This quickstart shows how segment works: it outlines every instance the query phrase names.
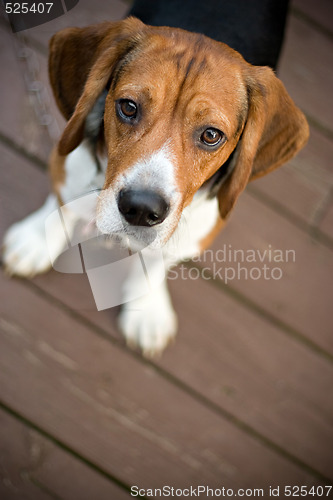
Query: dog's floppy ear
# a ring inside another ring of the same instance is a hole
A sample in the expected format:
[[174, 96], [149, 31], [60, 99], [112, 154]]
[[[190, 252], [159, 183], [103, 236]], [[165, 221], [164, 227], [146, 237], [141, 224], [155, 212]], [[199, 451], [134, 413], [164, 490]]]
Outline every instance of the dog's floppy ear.
[[118, 61], [136, 45], [145, 26], [142, 22], [134, 18], [129, 18], [118, 22], [107, 22], [85, 28], [70, 28], [62, 30], [52, 37], [50, 42], [49, 65], [49, 74], [52, 87], [58, 107], [68, 121], [59, 143], [59, 154], [66, 155], [77, 147], [83, 138], [85, 120], [99, 96], [105, 88]]
[[290, 97], [281, 81], [274, 75], [273, 71], [266, 67], [248, 66], [246, 78], [248, 98], [248, 110], [247, 119], [240, 140], [232, 157], [233, 168], [231, 173], [218, 192], [219, 205], [221, 217], [225, 218], [233, 207], [239, 195], [244, 189], [249, 181], [263, 176], [281, 165], [293, 157], [305, 144], [309, 135], [309, 130], [307, 122], [303, 114], [296, 106]]

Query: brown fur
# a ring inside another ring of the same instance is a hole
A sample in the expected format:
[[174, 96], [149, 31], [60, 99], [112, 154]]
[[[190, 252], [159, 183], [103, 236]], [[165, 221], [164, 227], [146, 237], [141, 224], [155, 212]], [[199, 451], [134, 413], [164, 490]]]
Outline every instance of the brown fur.
[[[85, 119], [100, 94], [109, 82], [110, 88], [106, 101], [104, 121], [108, 166], [104, 188], [110, 186], [117, 176], [141, 158], [152, 153], [171, 140], [179, 190], [182, 194], [182, 209], [190, 203], [195, 193], [226, 161], [233, 151], [236, 162], [233, 171], [218, 193], [221, 218], [225, 219], [248, 182], [266, 174], [294, 156], [308, 139], [308, 126], [304, 116], [292, 101], [281, 82], [269, 68], [250, 66], [238, 53], [221, 43], [178, 29], [150, 27], [133, 18], [115, 23], [106, 23], [86, 28], [63, 30], [52, 38], [50, 46], [50, 78], [59, 108], [69, 120], [59, 144], [58, 152], [62, 157], [72, 151], [82, 141]], [[138, 125], [123, 124], [116, 115], [114, 101], [121, 98], [128, 98], [140, 103], [144, 113]], [[225, 133], [227, 140], [219, 149], [209, 151], [197, 145], [198, 130], [205, 126], [216, 127]], [[210, 242], [217, 230], [206, 237]]]

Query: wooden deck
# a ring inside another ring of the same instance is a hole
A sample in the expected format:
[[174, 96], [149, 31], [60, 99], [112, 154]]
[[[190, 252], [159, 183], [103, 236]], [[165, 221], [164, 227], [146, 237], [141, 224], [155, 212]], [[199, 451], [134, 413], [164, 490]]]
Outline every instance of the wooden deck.
[[[311, 137], [308, 146], [288, 165], [248, 187], [238, 204], [227, 227], [212, 248], [295, 250], [296, 260], [282, 263], [282, 279], [238, 279], [226, 285], [221, 279], [172, 279], [170, 285], [181, 325], [177, 340], [158, 361], [150, 362], [127, 348], [116, 329], [114, 309], [97, 313], [86, 275], [64, 275], [54, 271], [32, 280], [10, 279], [0, 272], [0, 499], [120, 500], [130, 497], [130, 487], [160, 488], [165, 485], [181, 488], [204, 485], [214, 488], [263, 488], [268, 499], [270, 487], [331, 485], [333, 478], [333, 323], [332, 318], [333, 276], [333, 3], [329, 0], [295, 0], [292, 6], [279, 73], [291, 95], [310, 119]], [[24, 84], [25, 62], [18, 59], [13, 37], [2, 19], [0, 26], [1, 47], [0, 200], [0, 238], [9, 225], [40, 206], [48, 191], [45, 162], [52, 143], [37, 120]], [[47, 41], [54, 32], [67, 25], [83, 25], [100, 20], [121, 18], [129, 5], [118, 0], [84, 0], [66, 16], [26, 33], [39, 62], [38, 78], [47, 83], [46, 63]], [[61, 128], [63, 123], [52, 102], [51, 107]], [[213, 262], [200, 262], [207, 267], [214, 273]], [[182, 271], [189, 277], [189, 266]]]

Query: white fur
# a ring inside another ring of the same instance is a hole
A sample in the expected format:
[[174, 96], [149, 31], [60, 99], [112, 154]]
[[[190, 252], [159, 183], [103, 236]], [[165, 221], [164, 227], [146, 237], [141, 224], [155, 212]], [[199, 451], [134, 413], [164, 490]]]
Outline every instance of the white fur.
[[[65, 164], [65, 183], [60, 189], [60, 195], [64, 204], [70, 201], [75, 197], [83, 195], [83, 194], [93, 190], [102, 188], [104, 181], [104, 172], [97, 174], [97, 170], [96, 161], [92, 153], [87, 140], [84, 140], [77, 148], [66, 157]], [[107, 163], [106, 159], [100, 159], [100, 162], [104, 171], [105, 171]]]
[[162, 250], [164, 254], [170, 261], [179, 261], [187, 258], [191, 258], [199, 254], [200, 250], [200, 243], [205, 237], [214, 228], [219, 216], [219, 212], [218, 201], [216, 197], [208, 199], [206, 190], [202, 189], [196, 193], [191, 203], [183, 211], [178, 225], [175, 231]]
[[[159, 150], [153, 153], [147, 158], [140, 160], [116, 178], [111, 187], [101, 192], [100, 199], [97, 210], [96, 224], [98, 228], [103, 234], [121, 233], [127, 236], [127, 242], [135, 249], [137, 244], [145, 246], [149, 245], [152, 248], [160, 248], [165, 242], [174, 228], [177, 222], [177, 214], [181, 197], [177, 188], [175, 172], [176, 166], [171, 153], [170, 148], [167, 143]], [[117, 200], [119, 194], [122, 189], [150, 189], [156, 192], [162, 196], [170, 206], [169, 214], [161, 224], [149, 228], [145, 227], [133, 227], [122, 217], [118, 209]]]
[[8, 274], [13, 274], [28, 277], [44, 272], [51, 268], [52, 260], [62, 252], [67, 245], [67, 239], [66, 234], [61, 225], [55, 225], [50, 238], [46, 242], [45, 227], [45, 221], [58, 207], [57, 199], [52, 193], [41, 208], [21, 221], [12, 225], [6, 233], [4, 239], [3, 261]]
[[177, 329], [177, 318], [171, 303], [170, 297], [165, 279], [160, 286], [149, 293], [123, 306], [118, 321], [119, 327], [125, 337], [128, 344], [132, 347], [139, 347], [145, 356], [152, 357], [160, 354], [167, 345], [175, 336]]

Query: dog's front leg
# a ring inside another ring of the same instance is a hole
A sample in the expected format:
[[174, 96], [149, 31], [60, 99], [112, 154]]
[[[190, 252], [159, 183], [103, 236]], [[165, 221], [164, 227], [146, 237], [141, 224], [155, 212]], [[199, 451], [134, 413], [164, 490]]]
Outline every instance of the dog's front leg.
[[[66, 235], [61, 226], [55, 226], [47, 242], [45, 232], [45, 222], [49, 215], [59, 208], [57, 198], [54, 194], [50, 194], [42, 207], [22, 220], [12, 225], [5, 234], [3, 245], [3, 262], [7, 273], [11, 275], [16, 275], [24, 277], [31, 277], [37, 274], [45, 272], [52, 267], [50, 255], [55, 258], [60, 255], [67, 243]], [[76, 222], [76, 217], [70, 215], [66, 218], [66, 222], [72, 224], [73, 228]]]
[[[174, 337], [177, 331], [177, 318], [171, 302], [167, 284], [167, 279], [166, 275], [170, 263], [165, 262], [165, 277], [161, 276], [161, 263], [159, 258], [152, 257], [151, 259], [145, 259], [145, 271], [143, 274], [142, 264], [139, 260], [135, 261], [128, 277], [123, 287], [123, 304], [118, 321], [119, 327], [126, 339], [127, 344], [132, 347], [136, 347], [140, 348], [146, 357], [153, 357], [159, 355]], [[146, 294], [142, 291], [147, 291], [147, 281], [149, 290]], [[137, 297], [134, 300], [128, 300], [133, 297]]]
[[[68, 246], [68, 242], [71, 238], [76, 224], [80, 218], [79, 214], [73, 212], [65, 205], [72, 199], [85, 193], [90, 189], [97, 187], [96, 182], [96, 163], [88, 145], [84, 142], [67, 157], [60, 157], [55, 148], [51, 156], [50, 169], [54, 192], [48, 196], [43, 206], [24, 219], [12, 225], [5, 234], [3, 244], [3, 263], [8, 274], [30, 277], [46, 271], [51, 268], [52, 263], [62, 252]], [[45, 221], [53, 212], [59, 209], [58, 198], [62, 199], [66, 218], [66, 232], [60, 224], [52, 225], [46, 241]]]

